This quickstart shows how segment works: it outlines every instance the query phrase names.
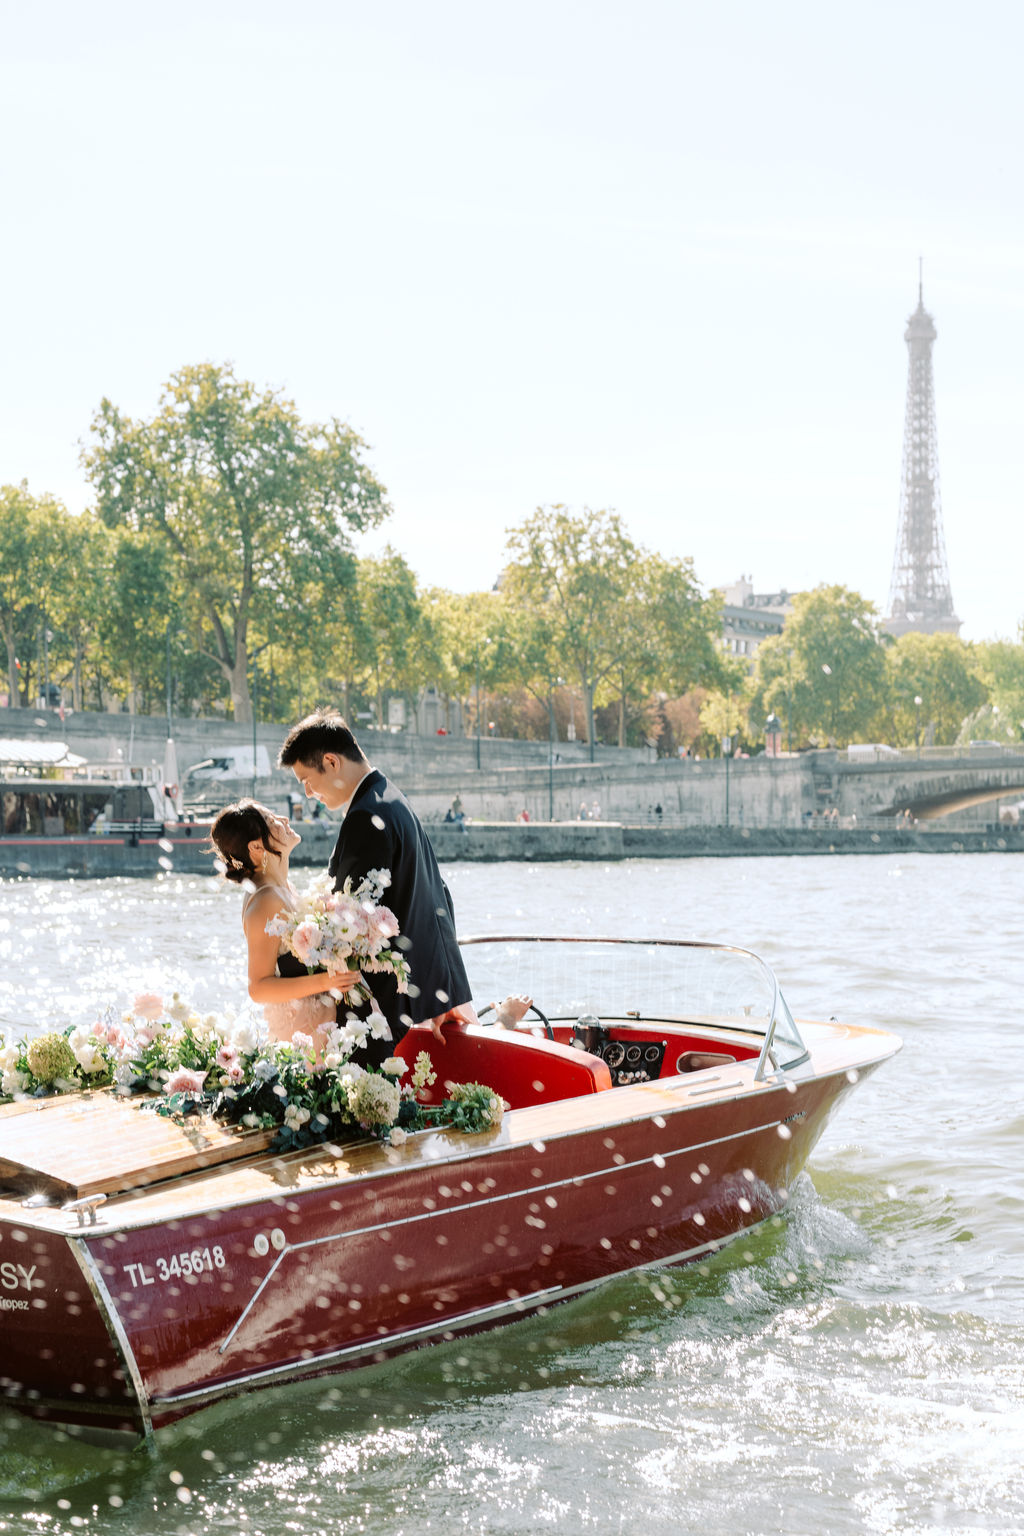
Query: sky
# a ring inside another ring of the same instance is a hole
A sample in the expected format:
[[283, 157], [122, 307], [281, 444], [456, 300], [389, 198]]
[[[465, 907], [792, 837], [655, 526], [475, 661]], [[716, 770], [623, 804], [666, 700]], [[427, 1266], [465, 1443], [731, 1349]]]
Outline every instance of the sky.
[[690, 556], [705, 588], [750, 576], [757, 592], [847, 584], [886, 611], [897, 528], [907, 357], [903, 335], [924, 258], [924, 300], [939, 329], [934, 356], [943, 516], [954, 602], [967, 640], [1015, 636], [1024, 615], [1024, 217], [1022, 199], [1024, 8], [1010, 1], [866, 0], [854, 7], [813, 0], [519, 0], [374, 0], [175, 0], [175, 4], [1, 0], [0, 481], [58, 495], [75, 512], [91, 500], [78, 457], [104, 396], [133, 417], [155, 414], [164, 382], [183, 365], [211, 360], [290, 398], [309, 422], [339, 417], [360, 432], [394, 514], [359, 550], [399, 549], [423, 583], [464, 591], [490, 588], [503, 563], [507, 531], [542, 504], [615, 509], [636, 541], [671, 558]]

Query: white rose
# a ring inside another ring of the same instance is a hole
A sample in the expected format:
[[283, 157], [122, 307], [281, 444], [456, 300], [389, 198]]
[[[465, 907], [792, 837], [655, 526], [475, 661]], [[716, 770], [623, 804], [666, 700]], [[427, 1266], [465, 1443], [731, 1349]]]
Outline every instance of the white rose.
[[375, 1010], [370, 1013], [366, 1021], [366, 1027], [370, 1035], [374, 1038], [384, 1040], [389, 1040], [393, 1037], [389, 1025], [383, 1014]]
[[408, 1139], [408, 1133], [403, 1129], [394, 1125], [390, 1130], [389, 1135], [389, 1140], [392, 1146], [397, 1147], [401, 1147]]
[[250, 1054], [256, 1051], [259, 1041], [259, 1031], [254, 1021], [248, 1019], [236, 1020], [229, 1037], [240, 1054]]

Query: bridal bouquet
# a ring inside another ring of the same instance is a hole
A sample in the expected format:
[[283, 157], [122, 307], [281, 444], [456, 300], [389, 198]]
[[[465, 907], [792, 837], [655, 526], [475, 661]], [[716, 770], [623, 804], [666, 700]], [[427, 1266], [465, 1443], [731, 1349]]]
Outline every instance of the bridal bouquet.
[[[329, 874], [318, 877], [304, 895], [300, 895], [297, 910], [279, 915], [267, 923], [266, 932], [283, 940], [285, 948], [310, 970], [357, 969], [365, 973], [390, 973], [395, 977], [398, 991], [406, 994], [409, 989], [409, 966], [402, 953], [403, 943], [396, 917], [380, 900], [391, 879], [389, 870], [371, 870], [354, 889], [347, 879], [341, 891], [333, 891]], [[343, 996], [350, 1008], [373, 999], [369, 985], [362, 981]]]

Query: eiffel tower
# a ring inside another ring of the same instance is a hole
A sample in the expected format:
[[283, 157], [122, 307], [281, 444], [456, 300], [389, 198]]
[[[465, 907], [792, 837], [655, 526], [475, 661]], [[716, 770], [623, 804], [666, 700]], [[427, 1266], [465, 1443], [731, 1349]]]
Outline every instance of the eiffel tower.
[[923, 276], [919, 265], [919, 305], [908, 320], [905, 338], [909, 353], [909, 362], [899, 520], [889, 599], [889, 616], [882, 620], [886, 631], [897, 637], [908, 632], [958, 634], [961, 623], [953, 608], [941, 516], [932, 356], [932, 347], [937, 335], [934, 321], [923, 305]]

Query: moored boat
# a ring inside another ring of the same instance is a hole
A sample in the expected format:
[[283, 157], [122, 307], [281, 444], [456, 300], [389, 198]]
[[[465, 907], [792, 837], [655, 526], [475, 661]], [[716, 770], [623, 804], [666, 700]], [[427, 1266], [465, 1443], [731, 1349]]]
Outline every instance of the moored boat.
[[181, 1127], [104, 1093], [17, 1102], [0, 1111], [0, 1395], [13, 1406], [53, 1422], [147, 1434], [210, 1402], [257, 1386], [328, 1373], [536, 1313], [632, 1269], [701, 1259], [785, 1208], [789, 1189], [834, 1109], [856, 1082], [900, 1048], [896, 1036], [862, 1026], [793, 1021], [769, 967], [745, 951], [717, 944], [512, 938], [466, 940], [466, 961], [479, 1006], [512, 990], [528, 993], [537, 1004], [529, 1031], [448, 1024], [443, 1045], [424, 1026], [410, 1030], [399, 1051], [410, 1064], [422, 1050], [431, 1055], [439, 1096], [446, 1080], [486, 1082], [511, 1105], [499, 1128], [473, 1136], [449, 1130], [418, 1131], [399, 1147], [371, 1140], [275, 1154], [267, 1132], [242, 1133], [206, 1122]]

